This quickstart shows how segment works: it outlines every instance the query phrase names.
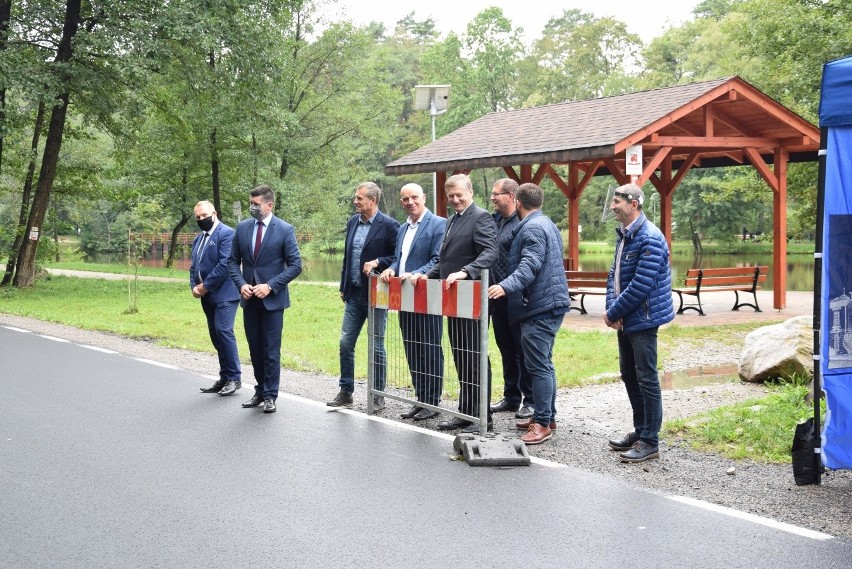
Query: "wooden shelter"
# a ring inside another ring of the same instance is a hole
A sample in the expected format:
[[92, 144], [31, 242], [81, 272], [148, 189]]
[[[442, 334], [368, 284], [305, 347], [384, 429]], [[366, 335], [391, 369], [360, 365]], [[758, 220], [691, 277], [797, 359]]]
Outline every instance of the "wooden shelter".
[[[608, 97], [488, 114], [425, 146], [386, 165], [385, 172], [391, 175], [437, 172], [437, 187], [442, 188], [448, 173], [466, 173], [479, 168], [501, 168], [518, 183], [539, 182], [548, 175], [569, 200], [569, 258], [579, 258], [579, 199], [593, 176], [610, 175], [621, 185], [631, 180], [625, 173], [625, 150], [632, 145], [643, 146], [643, 171], [636, 181], [640, 186], [650, 181], [660, 194], [661, 229], [671, 244], [672, 194], [690, 169], [751, 164], [774, 192], [773, 230], [774, 234], [774, 308], [783, 309], [786, 305], [786, 219], [787, 163], [817, 160], [820, 130], [737, 76], [715, 80]], [[438, 214], [446, 212], [446, 195], [438, 191]], [[567, 165], [567, 180], [558, 174], [553, 165]]]

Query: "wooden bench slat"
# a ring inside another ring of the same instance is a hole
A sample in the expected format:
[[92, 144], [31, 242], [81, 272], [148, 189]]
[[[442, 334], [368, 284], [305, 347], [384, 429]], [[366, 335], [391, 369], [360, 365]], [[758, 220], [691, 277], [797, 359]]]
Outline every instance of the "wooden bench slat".
[[[681, 314], [686, 310], [696, 310], [699, 314], [704, 315], [700, 294], [704, 292], [734, 291], [736, 296], [735, 306], [731, 310], [737, 310], [742, 306], [749, 306], [760, 312], [756, 293], [758, 285], [767, 282], [768, 266], [753, 266], [751, 267], [731, 267], [700, 269], [688, 269], [685, 281], [685, 286], [671, 289], [679, 296], [680, 304], [677, 313]], [[739, 292], [751, 293], [754, 298], [754, 304], [739, 301]], [[696, 296], [697, 304], [684, 305], [683, 294]]]
[[587, 313], [584, 304], [585, 295], [605, 295], [606, 291], [608, 275], [608, 271], [589, 271], [565, 270], [569, 294], [573, 301], [575, 296], [580, 295], [580, 307], [571, 306], [569, 310], [576, 310], [583, 314]]

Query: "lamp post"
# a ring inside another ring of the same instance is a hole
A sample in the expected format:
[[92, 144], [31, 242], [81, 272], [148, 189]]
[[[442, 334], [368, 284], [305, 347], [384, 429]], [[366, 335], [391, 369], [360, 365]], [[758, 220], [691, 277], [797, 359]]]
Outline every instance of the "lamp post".
[[[436, 134], [435, 121], [437, 115], [442, 114], [447, 111], [450, 85], [416, 85], [414, 106], [415, 110], [429, 110], [431, 118], [431, 126], [432, 142], [435, 142]], [[433, 212], [437, 214], [437, 187], [436, 172], [433, 172]]]

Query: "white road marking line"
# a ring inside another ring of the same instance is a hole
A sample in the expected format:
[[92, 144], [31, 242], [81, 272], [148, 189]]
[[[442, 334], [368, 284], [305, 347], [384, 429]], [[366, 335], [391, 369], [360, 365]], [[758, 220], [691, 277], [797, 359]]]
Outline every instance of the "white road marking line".
[[3, 327], [9, 330], [24, 333], [31, 333], [31, 331], [29, 330], [22, 329], [11, 326], [6, 326], [4, 325]]
[[741, 519], [804, 537], [819, 540], [823, 540], [834, 539], [831, 535], [763, 517], [710, 503], [705, 501], [682, 496], [668, 496], [667, 498], [674, 501]]
[[135, 357], [131, 359], [133, 359], [140, 362], [145, 363], [168, 369], [178, 370], [182, 369], [179, 367], [155, 361], [142, 358]]
[[104, 353], [113, 354], [117, 354], [117, 351], [107, 349], [96, 346], [84, 344], [78, 344], [80, 347]]
[[50, 340], [62, 343], [70, 343], [70, 340], [42, 334], [39, 334], [40, 337]]

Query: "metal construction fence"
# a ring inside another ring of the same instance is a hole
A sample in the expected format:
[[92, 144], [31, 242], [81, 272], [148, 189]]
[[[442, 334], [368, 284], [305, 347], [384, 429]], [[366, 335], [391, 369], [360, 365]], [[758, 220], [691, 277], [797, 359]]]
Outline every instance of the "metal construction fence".
[[371, 275], [368, 320], [368, 414], [374, 413], [372, 395], [382, 396], [467, 420], [479, 424], [480, 432], [486, 432], [489, 388], [487, 269], [478, 280], [463, 280], [447, 285], [446, 281], [435, 279], [412, 281], [393, 278], [387, 283]]

